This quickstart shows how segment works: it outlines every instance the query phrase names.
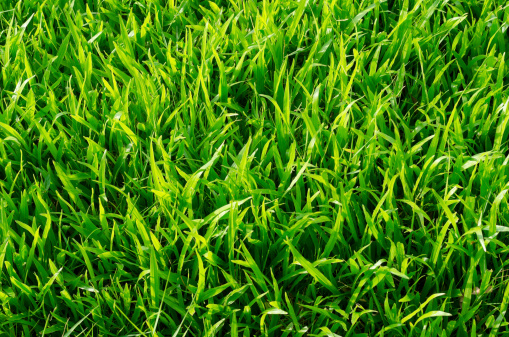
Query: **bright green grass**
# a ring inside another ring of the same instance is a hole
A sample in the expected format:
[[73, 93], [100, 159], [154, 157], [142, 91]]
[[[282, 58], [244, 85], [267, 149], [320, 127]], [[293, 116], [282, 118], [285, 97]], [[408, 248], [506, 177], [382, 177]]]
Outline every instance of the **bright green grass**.
[[509, 3], [505, 0], [265, 0], [233, 0], [212, 2], [196, 0], [0, 0], [0, 336], [479, 336], [509, 335], [509, 198]]

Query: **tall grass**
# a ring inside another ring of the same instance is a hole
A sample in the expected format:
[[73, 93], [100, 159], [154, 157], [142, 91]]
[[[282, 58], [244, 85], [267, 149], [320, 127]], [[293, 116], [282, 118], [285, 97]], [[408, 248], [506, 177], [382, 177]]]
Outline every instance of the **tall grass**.
[[509, 273], [509, 207], [509, 87], [509, 5], [506, 0], [263, 0], [135, 0], [0, 0], [0, 336], [479, 336], [508, 335]]

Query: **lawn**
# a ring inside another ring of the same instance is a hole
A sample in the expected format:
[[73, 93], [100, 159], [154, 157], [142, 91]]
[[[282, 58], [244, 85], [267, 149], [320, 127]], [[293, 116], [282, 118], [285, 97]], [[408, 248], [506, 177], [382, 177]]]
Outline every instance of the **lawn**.
[[216, 0], [0, 0], [0, 336], [228, 336], [304, 337], [405, 336], [509, 336], [509, 3], [505, 0]]

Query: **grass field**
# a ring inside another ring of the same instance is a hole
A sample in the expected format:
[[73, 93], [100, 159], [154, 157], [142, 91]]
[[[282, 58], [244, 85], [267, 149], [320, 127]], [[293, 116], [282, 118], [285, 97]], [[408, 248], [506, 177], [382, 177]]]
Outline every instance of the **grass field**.
[[219, 0], [0, 0], [0, 336], [331, 336], [509, 336], [509, 3], [505, 0]]

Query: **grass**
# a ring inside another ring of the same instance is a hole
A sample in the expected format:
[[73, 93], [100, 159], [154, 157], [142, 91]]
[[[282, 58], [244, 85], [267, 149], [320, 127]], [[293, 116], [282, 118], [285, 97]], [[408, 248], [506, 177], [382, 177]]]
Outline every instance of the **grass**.
[[198, 0], [1, 0], [0, 13], [0, 336], [435, 336], [509, 336], [509, 210], [508, 206], [509, 174], [509, 6], [506, 0], [263, 0], [202, 1]]

